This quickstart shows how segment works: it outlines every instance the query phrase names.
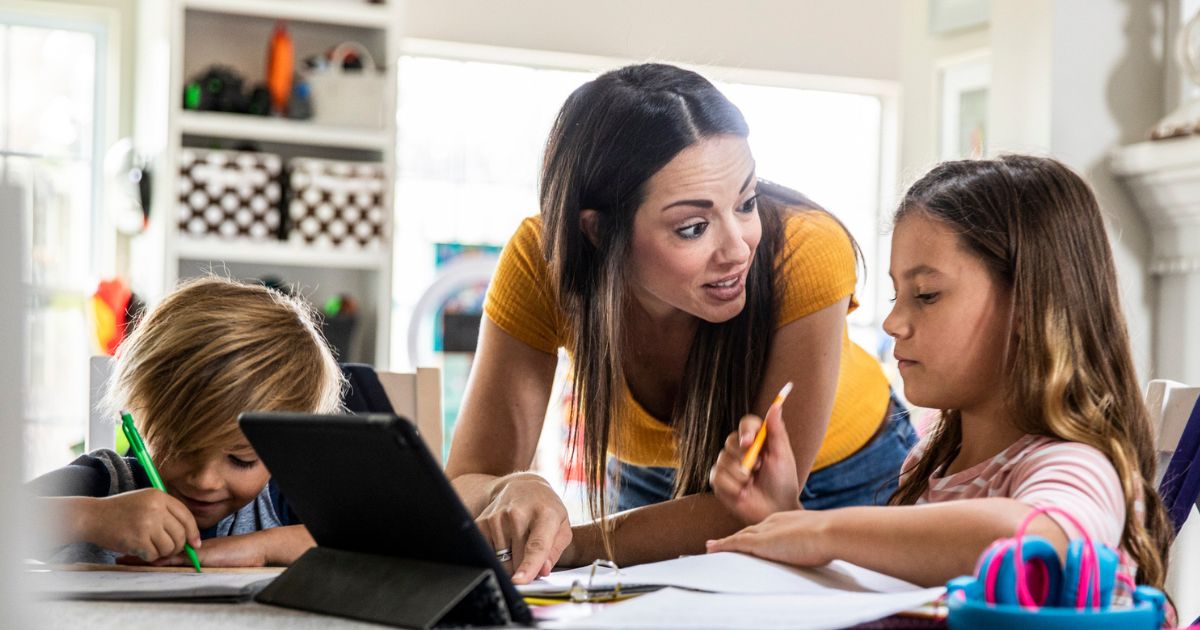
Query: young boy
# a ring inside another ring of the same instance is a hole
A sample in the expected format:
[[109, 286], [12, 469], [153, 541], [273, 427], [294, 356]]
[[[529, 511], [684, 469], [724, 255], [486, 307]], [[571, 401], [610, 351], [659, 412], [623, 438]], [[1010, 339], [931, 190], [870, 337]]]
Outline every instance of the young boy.
[[210, 277], [185, 283], [164, 299], [120, 348], [104, 406], [116, 423], [119, 409], [132, 412], [168, 492], [156, 491], [136, 459], [102, 449], [83, 455], [69, 465], [29, 482], [54, 528], [48, 540], [60, 548], [49, 558], [53, 562], [191, 564], [182, 553], [185, 543], [193, 545], [203, 566], [251, 566], [289, 564], [315, 543], [286, 503], [236, 423], [237, 415], [248, 410], [330, 413], [340, 407], [341, 373], [306, 305], [266, 287]]

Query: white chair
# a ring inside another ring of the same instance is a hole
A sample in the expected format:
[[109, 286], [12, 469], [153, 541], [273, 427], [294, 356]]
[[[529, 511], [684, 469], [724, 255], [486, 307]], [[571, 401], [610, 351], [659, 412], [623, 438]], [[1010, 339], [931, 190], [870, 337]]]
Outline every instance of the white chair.
[[118, 420], [102, 414], [99, 405], [104, 396], [108, 380], [111, 375], [113, 367], [113, 358], [105, 355], [91, 357], [89, 364], [89, 420], [85, 443], [85, 451], [90, 452], [99, 449], [115, 449], [115, 432], [118, 425]]
[[1192, 387], [1173, 381], [1160, 379], [1150, 381], [1147, 387], [1146, 401], [1155, 435], [1155, 440], [1158, 459], [1158, 476], [1155, 481], [1156, 486], [1161, 482], [1162, 476], [1176, 449], [1197, 399], [1200, 395], [1200, 387]]
[[416, 423], [419, 433], [425, 440], [427, 446], [439, 464], [442, 464], [443, 440], [441, 378], [440, 369], [431, 367], [418, 367], [414, 373], [377, 372], [381, 384], [396, 414], [406, 417]]
[[[1194, 406], [1200, 395], [1200, 387], [1192, 387], [1170, 380], [1152, 380], [1147, 387], [1146, 401], [1155, 435], [1156, 447], [1158, 458], [1158, 477], [1155, 481], [1156, 487], [1161, 483], [1162, 477], [1179, 443]], [[1200, 615], [1200, 517], [1194, 506], [1178, 535], [1172, 547], [1166, 586], [1177, 604], [1181, 624]]]

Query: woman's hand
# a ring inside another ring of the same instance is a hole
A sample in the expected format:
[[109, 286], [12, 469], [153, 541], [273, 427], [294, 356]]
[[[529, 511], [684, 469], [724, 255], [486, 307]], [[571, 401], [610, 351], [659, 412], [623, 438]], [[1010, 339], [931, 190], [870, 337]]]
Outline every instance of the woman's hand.
[[707, 541], [706, 548], [709, 553], [725, 551], [746, 553], [766, 559], [802, 567], [822, 566], [835, 559], [827, 542], [829, 538], [829, 512], [796, 510], [772, 514], [759, 524], [751, 526], [723, 539]]
[[543, 478], [531, 473], [520, 473], [497, 480], [499, 486], [492, 499], [476, 519], [476, 523], [495, 551], [510, 550], [512, 557], [510, 562], [506, 563], [512, 573], [513, 583], [524, 584], [549, 573], [573, 539], [568, 514], [560, 498]]
[[198, 551], [201, 546], [200, 534], [193, 515], [183, 503], [166, 493], [153, 488], [149, 488], [96, 499], [88, 499], [77, 504], [84, 507], [87, 514], [82, 516], [88, 530], [82, 538], [103, 548], [135, 556], [145, 562], [176, 555], [183, 551], [185, 543], [189, 543]]
[[747, 415], [741, 421], [737, 432], [730, 434], [710, 473], [710, 483], [716, 496], [728, 509], [746, 524], [754, 524], [777, 512], [800, 509], [799, 497], [800, 491], [794, 456], [782, 417], [781, 405], [771, 405], [766, 416], [767, 430], [766, 439], [755, 466], [749, 472], [741, 466], [743, 457], [753, 441], [762, 422], [757, 416]]

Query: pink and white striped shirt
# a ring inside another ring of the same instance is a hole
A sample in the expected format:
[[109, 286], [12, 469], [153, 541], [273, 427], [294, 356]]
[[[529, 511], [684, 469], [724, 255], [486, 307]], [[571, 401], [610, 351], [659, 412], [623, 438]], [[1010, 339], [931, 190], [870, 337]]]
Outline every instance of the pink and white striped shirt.
[[[918, 498], [917, 504], [977, 498], [1002, 497], [1014, 499], [1034, 507], [1055, 506], [1066, 510], [1078, 520], [1094, 540], [1118, 549], [1126, 517], [1124, 494], [1117, 472], [1107, 457], [1097, 449], [1087, 445], [1043, 436], [1025, 435], [994, 457], [950, 476], [937, 471], [930, 477], [928, 489]], [[1049, 515], [1071, 539], [1081, 535], [1074, 526], [1061, 516], [1051, 513]], [[909, 455], [902, 470], [914, 464], [928, 445], [924, 439]], [[1123, 554], [1122, 572], [1133, 575], [1136, 568], [1127, 554]]]

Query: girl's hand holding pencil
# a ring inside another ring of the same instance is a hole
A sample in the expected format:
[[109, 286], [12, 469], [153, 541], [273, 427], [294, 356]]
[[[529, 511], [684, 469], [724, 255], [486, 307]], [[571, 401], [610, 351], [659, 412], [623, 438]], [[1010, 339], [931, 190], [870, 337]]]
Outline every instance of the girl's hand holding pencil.
[[730, 511], [747, 524], [758, 523], [774, 512], [800, 509], [799, 496], [800, 490], [796, 472], [794, 456], [782, 417], [782, 404], [792, 386], [788, 383], [767, 410], [765, 421], [753, 415], [746, 415], [739, 423], [738, 431], [731, 434], [710, 473], [710, 483], [716, 496]]

